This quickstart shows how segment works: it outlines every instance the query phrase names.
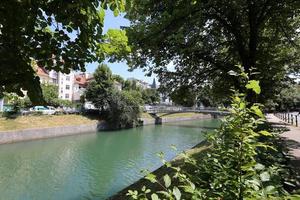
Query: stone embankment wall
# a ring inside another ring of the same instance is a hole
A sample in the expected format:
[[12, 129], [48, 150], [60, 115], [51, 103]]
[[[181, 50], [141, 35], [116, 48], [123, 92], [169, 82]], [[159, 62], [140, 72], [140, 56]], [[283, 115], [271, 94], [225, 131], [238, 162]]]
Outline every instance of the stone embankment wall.
[[102, 122], [98, 124], [79, 125], [73, 126], [66, 126], [56, 127], [46, 128], [26, 129], [22, 130], [6, 131], [1, 131], [0, 134], [0, 144], [12, 143], [16, 142], [32, 140], [50, 138], [64, 136], [81, 134], [88, 133], [94, 133], [97, 131], [106, 129], [105, 128], [105, 126]]
[[[0, 131], [0, 144], [14, 143], [17, 142], [33, 140], [51, 138], [72, 135], [85, 134], [92, 133], [96, 133], [97, 131], [106, 130], [106, 126], [104, 122], [99, 123], [84, 125], [66, 126], [46, 128], [26, 129], [22, 130], [4, 131]], [[154, 119], [148, 118], [150, 119], [142, 119], [144, 125], [151, 125], [164, 123], [182, 121], [202, 119], [207, 119], [211, 118], [211, 115], [206, 115], [202, 114], [204, 115], [200, 115], [193, 117], [170, 118], [159, 118], [158, 121]]]
[[143, 125], [149, 125], [160, 124], [172, 122], [187, 121], [191, 120], [204, 119], [210, 119], [213, 117], [209, 114], [202, 114], [192, 117], [188, 117], [172, 118], [158, 118], [156, 119], [152, 118], [154, 119], [148, 118], [142, 119], [143, 121]]

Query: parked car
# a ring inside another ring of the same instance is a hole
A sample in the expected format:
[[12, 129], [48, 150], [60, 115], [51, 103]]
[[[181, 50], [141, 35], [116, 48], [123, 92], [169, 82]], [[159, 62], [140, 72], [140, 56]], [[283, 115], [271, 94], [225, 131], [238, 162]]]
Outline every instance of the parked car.
[[54, 107], [50, 106], [35, 106], [31, 108], [30, 107], [30, 111], [33, 111], [40, 112], [45, 115], [54, 115], [56, 113], [56, 109]]
[[74, 108], [68, 107], [63, 107], [63, 110], [65, 114], [79, 114], [80, 112]]

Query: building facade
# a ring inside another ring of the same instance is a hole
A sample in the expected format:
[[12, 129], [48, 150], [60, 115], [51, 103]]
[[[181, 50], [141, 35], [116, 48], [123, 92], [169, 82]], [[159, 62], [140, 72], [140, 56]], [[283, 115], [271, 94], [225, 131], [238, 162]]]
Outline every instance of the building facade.
[[70, 72], [69, 74], [65, 74], [60, 72], [58, 74], [58, 90], [59, 98], [65, 100], [73, 101], [73, 97], [74, 83], [74, 79], [75, 77], [74, 72]]
[[62, 73], [63, 72], [58, 72], [58, 73], [52, 70], [48, 71], [41, 67], [38, 67], [36, 71], [36, 72], [39, 77], [42, 84], [50, 84], [57, 85], [58, 87], [58, 96], [60, 99], [72, 101], [80, 101], [81, 96], [83, 95], [88, 83], [89, 82], [93, 80], [93, 76], [89, 73], [78, 72], [78, 73], [72, 71], [68, 74]]

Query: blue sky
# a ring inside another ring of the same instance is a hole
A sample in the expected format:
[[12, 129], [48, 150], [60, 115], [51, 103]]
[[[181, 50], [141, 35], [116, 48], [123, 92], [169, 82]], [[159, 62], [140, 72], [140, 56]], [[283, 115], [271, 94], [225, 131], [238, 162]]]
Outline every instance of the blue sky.
[[[105, 61], [106, 64], [108, 64], [114, 74], [116, 74], [120, 75], [124, 78], [128, 78], [133, 77], [138, 79], [143, 80], [149, 83], [152, 83], [154, 76], [150, 77], [145, 76], [145, 74], [141, 69], [137, 69], [132, 72], [128, 72], [128, 66], [125, 62], [111, 63]], [[129, 26], [129, 21], [123, 17], [124, 15], [119, 16], [115, 18], [113, 14], [109, 9], [106, 13], [104, 25], [104, 34], [109, 29], [119, 29], [121, 25], [122, 26]], [[87, 64], [87, 69], [86, 67], [87, 72], [89, 72], [93, 73], [97, 67], [99, 63], [89, 63], [91, 64]]]

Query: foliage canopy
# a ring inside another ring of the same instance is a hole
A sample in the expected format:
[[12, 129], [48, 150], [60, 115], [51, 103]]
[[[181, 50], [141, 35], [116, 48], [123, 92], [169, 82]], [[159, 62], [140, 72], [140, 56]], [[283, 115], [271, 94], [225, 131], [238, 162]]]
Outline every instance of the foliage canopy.
[[[127, 18], [131, 21], [131, 26], [127, 29], [127, 33], [132, 52], [127, 59], [132, 68], [146, 68], [151, 73], [153, 72], [159, 74], [161, 86], [167, 88], [184, 85], [194, 86], [211, 85], [227, 96], [232, 94], [229, 89], [233, 86], [243, 93], [245, 89], [242, 85], [239, 77], [232, 77], [230, 73], [235, 73], [237, 63], [241, 64], [246, 73], [251, 74], [251, 79], [260, 81], [262, 93], [257, 101], [262, 102], [273, 97], [280, 92], [276, 89], [288, 78], [288, 74], [299, 73], [299, 22], [300, 1], [290, 0], [280, 0], [276, 1], [264, 0], [235, 0], [183, 1], [177, 0], [173, 1], [167, 0], [159, 1], [153, 0], [143, 1], [133, 0], [128, 6]], [[250, 101], [255, 102], [255, 95], [252, 91], [247, 97]], [[175, 70], [167, 69], [171, 65]], [[257, 73], [249, 73], [254, 71]]]
[[116, 78], [120, 80], [120, 76], [114, 76], [111, 71], [109, 67], [105, 64], [101, 64], [96, 70], [94, 74], [95, 80], [90, 83], [87, 88], [85, 95], [87, 100], [91, 101], [100, 112], [106, 121], [110, 129], [114, 129], [127, 128], [134, 126], [138, 124], [138, 119], [140, 112], [140, 106], [143, 102], [141, 94], [139, 91], [132, 90], [118, 91], [114, 86]]
[[70, 1], [52, 0], [48, 1], [40, 0], [31, 1], [25, 0], [13, 0], [11, 1], [1, 1], [0, 6], [0, 75], [0, 94], [4, 91], [9, 92], [14, 92], [21, 96], [24, 94], [21, 90], [26, 91], [33, 103], [41, 103], [42, 99], [42, 91], [39, 83], [39, 79], [35, 74], [31, 64], [32, 60], [37, 61], [38, 65], [42, 66], [49, 70], [53, 69], [58, 72], [62, 72], [67, 73], [71, 70], [84, 70], [85, 63], [104, 60], [104, 55], [98, 45], [102, 43], [104, 39], [102, 34], [105, 14], [104, 10], [109, 8], [114, 11], [116, 15], [125, 9], [125, 0], [111, 0], [105, 1], [95, 0], [85, 1], [87, 0]]

